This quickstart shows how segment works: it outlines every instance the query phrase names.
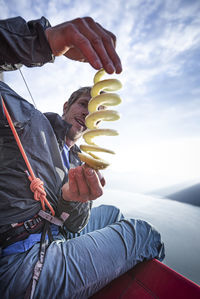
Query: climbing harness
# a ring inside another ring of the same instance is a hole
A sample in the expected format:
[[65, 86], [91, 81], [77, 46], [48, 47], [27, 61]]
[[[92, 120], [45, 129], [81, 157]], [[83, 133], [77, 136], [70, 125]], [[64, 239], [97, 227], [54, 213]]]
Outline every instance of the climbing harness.
[[31, 234], [41, 232], [44, 225], [43, 217], [42, 219], [38, 214], [33, 217], [33, 218], [20, 223], [12, 223], [14, 224], [4, 226], [0, 228], [0, 246], [2, 249], [19, 241], [21, 241], [25, 239]]

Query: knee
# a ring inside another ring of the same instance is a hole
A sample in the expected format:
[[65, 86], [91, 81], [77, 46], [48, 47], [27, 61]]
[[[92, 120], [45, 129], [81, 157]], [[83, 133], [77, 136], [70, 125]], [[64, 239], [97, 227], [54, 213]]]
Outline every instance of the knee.
[[123, 214], [122, 213], [118, 207], [111, 205], [100, 205], [99, 208], [103, 211], [101, 212], [107, 215], [107, 217], [111, 217], [109, 218], [114, 220], [112, 221], [114, 222], [118, 221], [124, 218]]

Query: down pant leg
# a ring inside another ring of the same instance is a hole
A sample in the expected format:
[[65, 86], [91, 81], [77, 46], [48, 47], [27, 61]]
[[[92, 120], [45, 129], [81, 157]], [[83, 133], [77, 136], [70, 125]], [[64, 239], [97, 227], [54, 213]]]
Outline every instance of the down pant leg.
[[111, 205], [100, 205], [100, 206], [92, 208], [91, 211], [89, 220], [87, 224], [83, 230], [81, 232], [77, 233], [72, 233], [65, 231], [66, 233], [66, 238], [69, 239], [73, 238], [78, 237], [81, 235], [91, 232], [95, 230], [103, 228], [124, 218], [124, 217], [119, 208], [116, 207]]
[[[40, 299], [69, 298], [88, 298], [112, 280], [125, 272], [141, 261], [161, 256], [163, 251], [160, 235], [151, 225], [144, 221], [131, 219], [122, 219], [111, 224], [107, 224], [102, 228], [87, 232], [78, 237], [67, 241], [63, 239], [54, 241], [49, 247], [45, 257], [45, 261], [38, 284], [35, 291], [34, 298]], [[6, 296], [2, 298], [23, 298], [25, 291], [25, 287], [30, 280], [32, 273], [33, 266], [37, 259], [38, 248], [38, 244], [20, 257], [12, 257], [11, 263], [5, 265], [4, 269], [9, 268], [7, 273], [4, 271], [4, 275], [0, 275], [0, 278], [5, 278], [9, 271], [13, 271], [10, 275], [10, 284], [7, 280], [7, 284], [10, 288], [9, 293], [10, 297]], [[2, 268], [0, 273], [2, 274]]]
[[[140, 220], [131, 220], [123, 219], [118, 222], [107, 226], [101, 229], [85, 234], [77, 238], [64, 242], [58, 243], [54, 242], [49, 248], [44, 267], [42, 271], [42, 276], [38, 284], [35, 298], [39, 299], [43, 293], [45, 298], [87, 298], [99, 290], [115, 278], [127, 271], [139, 262], [159, 256], [161, 245], [160, 236], [156, 230], [151, 227], [148, 223]], [[46, 286], [44, 278], [52, 284]]]

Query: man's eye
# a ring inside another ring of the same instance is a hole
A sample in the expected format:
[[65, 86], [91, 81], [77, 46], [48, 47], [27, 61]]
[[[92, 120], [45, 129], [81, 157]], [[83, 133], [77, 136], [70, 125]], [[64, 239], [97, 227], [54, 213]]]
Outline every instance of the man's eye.
[[86, 107], [87, 105], [87, 104], [83, 102], [82, 104], [81, 102], [81, 106]]

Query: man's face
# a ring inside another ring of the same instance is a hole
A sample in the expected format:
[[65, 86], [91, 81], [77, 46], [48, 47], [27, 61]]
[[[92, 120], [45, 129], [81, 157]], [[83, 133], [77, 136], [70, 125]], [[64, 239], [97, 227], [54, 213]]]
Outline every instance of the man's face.
[[74, 142], [75, 142], [82, 136], [83, 132], [87, 129], [85, 125], [85, 118], [88, 114], [88, 103], [90, 99], [90, 96], [86, 94], [82, 94], [68, 109], [67, 102], [64, 107], [63, 119], [67, 122], [73, 126], [69, 129], [68, 138], [69, 139]]

